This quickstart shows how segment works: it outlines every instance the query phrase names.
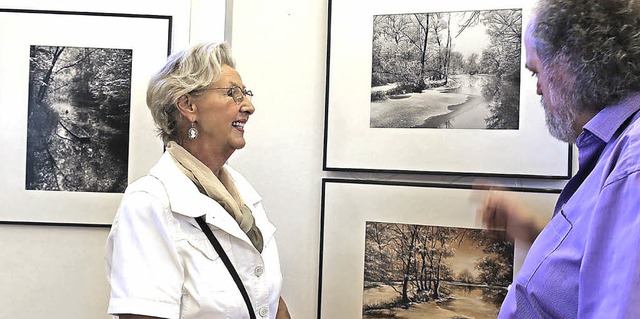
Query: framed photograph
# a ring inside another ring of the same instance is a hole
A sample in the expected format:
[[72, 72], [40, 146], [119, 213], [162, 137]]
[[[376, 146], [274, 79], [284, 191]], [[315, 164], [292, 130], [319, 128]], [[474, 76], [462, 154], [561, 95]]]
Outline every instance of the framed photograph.
[[[528, 249], [526, 245], [508, 240], [503, 232], [482, 230], [476, 218], [476, 210], [488, 190], [461, 185], [444, 185], [356, 180], [324, 179], [322, 197], [318, 318], [390, 318], [394, 317], [445, 318], [495, 318], [506, 293], [506, 289], [521, 266]], [[501, 190], [524, 201], [544, 218], [550, 218], [560, 190], [514, 188]]]
[[0, 167], [0, 191], [6, 199], [0, 211], [0, 221], [11, 222], [96, 224], [110, 225], [122, 195], [128, 183], [144, 175], [162, 153], [162, 142], [157, 136], [145, 99], [148, 80], [164, 63], [171, 49], [172, 37], [172, 15], [155, 15], [4, 9], [0, 9], [3, 30], [0, 35], [0, 106], [3, 112], [0, 122], [3, 132], [0, 138], [5, 148]]
[[524, 0], [506, 2], [495, 0], [478, 2], [460, 1], [439, 2], [414, 0], [398, 2], [380, 1], [346, 0], [329, 2], [329, 29], [325, 126], [324, 169], [339, 171], [365, 171], [525, 177], [562, 179], [571, 177], [571, 146], [553, 138], [546, 129], [544, 110], [536, 93], [536, 81], [524, 67], [524, 50], [522, 35], [527, 23], [529, 10]]

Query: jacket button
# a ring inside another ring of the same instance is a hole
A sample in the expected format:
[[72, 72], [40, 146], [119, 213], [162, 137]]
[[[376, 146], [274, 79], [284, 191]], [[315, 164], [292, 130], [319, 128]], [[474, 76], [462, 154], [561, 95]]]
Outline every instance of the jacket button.
[[254, 271], [255, 275], [259, 277], [260, 276], [264, 273], [264, 267], [260, 266], [257, 266]]
[[260, 316], [264, 317], [268, 316], [269, 312], [267, 307], [264, 307], [260, 308], [258, 312]]

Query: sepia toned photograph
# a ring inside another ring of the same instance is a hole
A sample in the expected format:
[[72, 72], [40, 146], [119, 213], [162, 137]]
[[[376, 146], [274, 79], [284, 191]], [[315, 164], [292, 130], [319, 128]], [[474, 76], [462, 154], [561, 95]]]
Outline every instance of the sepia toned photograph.
[[[521, 268], [529, 247], [521, 242], [511, 242], [503, 231], [484, 231], [477, 217], [477, 207], [482, 203], [490, 188], [479, 185], [431, 184], [393, 181], [341, 179], [328, 178], [323, 180], [322, 194], [318, 319], [351, 318], [393, 318], [397, 319], [432, 318], [460, 319], [465, 318], [495, 318], [509, 286]], [[516, 188], [512, 187], [493, 191], [517, 200], [534, 211], [541, 221], [549, 220], [561, 189]]]
[[504, 299], [513, 275], [514, 245], [512, 241], [506, 239], [504, 232], [475, 229], [426, 225], [372, 222], [368, 221], [366, 225], [363, 301], [362, 318], [435, 318], [439, 319], [460, 318], [495, 318]]
[[26, 172], [26, 190], [33, 190], [123, 193], [128, 181], [128, 169], [132, 58], [132, 50], [102, 48], [31, 45], [30, 52]]
[[520, 90], [522, 10], [518, 9], [423, 13], [377, 15], [373, 16], [373, 29], [370, 124], [370, 128], [424, 128], [517, 130], [520, 126]]

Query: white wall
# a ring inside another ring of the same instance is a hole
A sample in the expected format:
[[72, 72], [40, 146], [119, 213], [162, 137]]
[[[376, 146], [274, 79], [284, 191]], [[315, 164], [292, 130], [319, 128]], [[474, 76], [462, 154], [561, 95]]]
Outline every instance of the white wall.
[[283, 294], [295, 318], [315, 318], [318, 270], [319, 229], [321, 193], [324, 102], [327, 16], [327, 0], [307, 0], [251, 1], [235, 0], [233, 8], [232, 45], [238, 69], [246, 85], [253, 90], [256, 110], [246, 127], [247, 146], [233, 155], [230, 162], [250, 180], [261, 194], [268, 214], [278, 229], [277, 235], [285, 278]]
[[9, 225], [0, 225], [0, 319], [62, 318], [84, 319], [91, 318], [111, 318], [105, 314], [109, 292], [105, 279], [104, 246], [108, 232], [106, 228], [89, 228], [65, 227]]

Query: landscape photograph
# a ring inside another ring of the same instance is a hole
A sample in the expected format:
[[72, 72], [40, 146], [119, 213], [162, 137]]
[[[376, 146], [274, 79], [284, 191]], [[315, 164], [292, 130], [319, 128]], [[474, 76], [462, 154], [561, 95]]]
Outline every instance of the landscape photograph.
[[29, 82], [27, 128], [27, 143], [25, 189], [31, 190], [122, 193], [128, 184], [128, 167], [131, 94], [132, 50], [128, 49], [30, 45]]
[[367, 221], [366, 227], [362, 318], [396, 318], [411, 319], [418, 318], [449, 319], [470, 318], [483, 319], [496, 318], [501, 304], [505, 297], [513, 276], [514, 245], [512, 241], [507, 239], [504, 232], [476, 229]]
[[370, 121], [370, 128], [486, 129], [517, 130], [520, 126], [520, 94], [522, 9], [493, 10], [375, 15], [373, 22]]

